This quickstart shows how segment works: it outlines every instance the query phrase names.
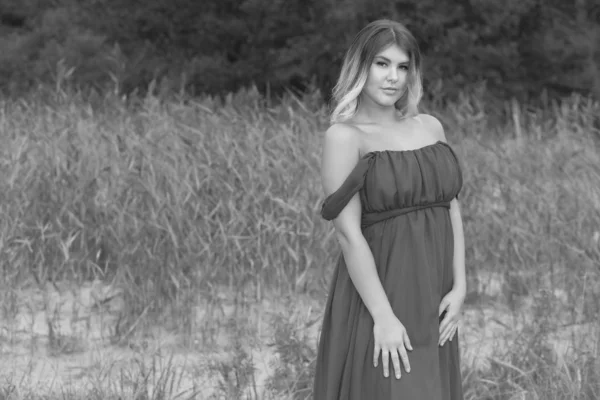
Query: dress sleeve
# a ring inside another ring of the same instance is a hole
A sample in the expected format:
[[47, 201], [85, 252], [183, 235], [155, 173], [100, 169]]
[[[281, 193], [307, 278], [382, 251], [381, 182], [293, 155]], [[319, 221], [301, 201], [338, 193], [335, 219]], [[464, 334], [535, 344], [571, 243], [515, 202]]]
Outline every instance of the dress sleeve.
[[357, 192], [363, 187], [365, 178], [373, 156], [362, 157], [338, 189], [325, 198], [322, 204], [320, 213], [322, 218], [329, 221], [335, 219]]

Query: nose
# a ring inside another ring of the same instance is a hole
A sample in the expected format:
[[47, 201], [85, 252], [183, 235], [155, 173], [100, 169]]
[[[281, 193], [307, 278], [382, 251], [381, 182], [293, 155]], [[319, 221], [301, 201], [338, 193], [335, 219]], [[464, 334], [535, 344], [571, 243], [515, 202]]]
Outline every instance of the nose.
[[388, 75], [388, 80], [394, 82], [392, 81], [396, 81], [398, 78], [398, 74], [395, 68], [390, 68], [390, 71]]

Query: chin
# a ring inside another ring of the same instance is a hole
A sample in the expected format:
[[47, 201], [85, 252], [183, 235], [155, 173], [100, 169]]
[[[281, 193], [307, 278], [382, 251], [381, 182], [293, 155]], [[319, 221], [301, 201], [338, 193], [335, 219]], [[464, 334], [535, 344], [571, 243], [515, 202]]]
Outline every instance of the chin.
[[380, 104], [380, 105], [388, 107], [390, 106], [394, 106], [399, 99], [391, 99], [387, 98], [389, 99], [383, 99], [379, 102]]

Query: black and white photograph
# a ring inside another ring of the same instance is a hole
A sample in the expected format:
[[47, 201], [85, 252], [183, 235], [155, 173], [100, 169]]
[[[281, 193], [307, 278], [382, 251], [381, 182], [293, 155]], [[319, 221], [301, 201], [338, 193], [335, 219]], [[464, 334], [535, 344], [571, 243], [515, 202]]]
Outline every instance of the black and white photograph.
[[0, 400], [600, 400], [600, 0], [0, 0]]

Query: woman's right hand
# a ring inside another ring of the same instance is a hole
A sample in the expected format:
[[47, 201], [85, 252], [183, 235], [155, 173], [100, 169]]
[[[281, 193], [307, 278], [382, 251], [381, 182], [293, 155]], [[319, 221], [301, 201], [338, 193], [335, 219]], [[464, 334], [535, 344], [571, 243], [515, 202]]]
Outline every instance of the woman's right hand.
[[389, 377], [389, 360], [391, 358], [395, 373], [396, 378], [400, 380], [401, 374], [400, 358], [408, 374], [410, 367], [407, 350], [412, 351], [412, 346], [404, 325], [393, 315], [380, 321], [376, 320], [373, 328], [374, 336], [374, 366], [377, 367], [380, 352], [382, 357], [383, 371], [385, 377]]

